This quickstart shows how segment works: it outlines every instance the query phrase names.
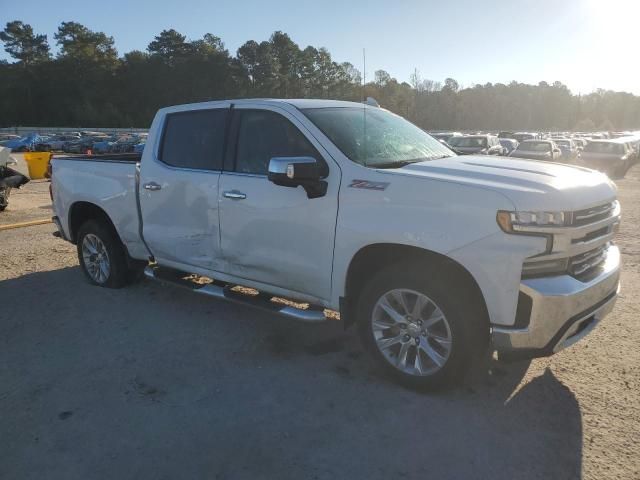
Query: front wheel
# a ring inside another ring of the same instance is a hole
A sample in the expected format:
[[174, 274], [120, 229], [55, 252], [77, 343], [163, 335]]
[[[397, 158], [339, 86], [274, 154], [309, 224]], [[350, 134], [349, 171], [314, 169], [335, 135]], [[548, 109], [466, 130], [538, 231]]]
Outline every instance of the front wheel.
[[366, 349], [381, 369], [399, 383], [412, 388], [424, 390], [440, 387], [459, 379], [465, 371], [472, 354], [478, 351], [475, 347], [479, 346], [483, 335], [472, 323], [481, 319], [471, 319], [467, 309], [460, 300], [466, 285], [456, 284], [448, 285], [440, 279], [435, 279], [425, 270], [418, 271], [413, 265], [405, 264], [384, 269], [373, 277], [364, 288], [358, 303], [358, 322], [360, 337]]

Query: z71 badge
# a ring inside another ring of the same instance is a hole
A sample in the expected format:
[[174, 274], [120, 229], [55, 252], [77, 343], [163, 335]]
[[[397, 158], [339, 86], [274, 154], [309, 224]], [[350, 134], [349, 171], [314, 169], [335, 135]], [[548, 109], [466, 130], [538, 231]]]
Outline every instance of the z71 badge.
[[382, 191], [386, 189], [390, 182], [379, 182], [364, 180], [354, 179], [349, 186], [349, 187], [353, 188], [357, 188]]

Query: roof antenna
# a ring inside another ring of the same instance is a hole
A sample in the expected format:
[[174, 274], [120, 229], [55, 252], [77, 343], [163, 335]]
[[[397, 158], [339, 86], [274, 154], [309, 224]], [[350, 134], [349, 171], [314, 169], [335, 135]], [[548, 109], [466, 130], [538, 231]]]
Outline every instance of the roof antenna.
[[362, 93], [363, 115], [363, 136], [364, 158], [364, 166], [367, 167], [367, 140], [366, 117], [366, 108], [367, 110], [366, 101], [366, 94], [365, 90], [366, 84], [366, 52], [364, 47], [363, 49], [363, 60]]

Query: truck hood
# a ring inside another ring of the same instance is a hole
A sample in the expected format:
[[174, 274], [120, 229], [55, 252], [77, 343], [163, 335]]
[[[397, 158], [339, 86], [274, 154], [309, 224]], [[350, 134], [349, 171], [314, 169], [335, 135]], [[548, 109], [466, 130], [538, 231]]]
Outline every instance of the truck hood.
[[616, 198], [616, 186], [605, 174], [590, 169], [549, 162], [498, 157], [470, 155], [468, 156], [456, 156], [437, 160], [414, 163], [398, 169], [384, 171], [394, 174], [434, 180], [447, 181], [498, 191], [511, 200], [517, 210], [526, 211], [568, 211], [581, 209], [611, 201]]

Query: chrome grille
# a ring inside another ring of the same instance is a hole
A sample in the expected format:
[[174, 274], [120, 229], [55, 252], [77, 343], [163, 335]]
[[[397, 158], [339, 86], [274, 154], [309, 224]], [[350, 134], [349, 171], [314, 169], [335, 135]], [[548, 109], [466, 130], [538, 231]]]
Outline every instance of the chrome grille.
[[605, 261], [608, 244], [604, 244], [594, 249], [570, 258], [569, 265], [569, 273], [576, 278], [587, 276], [595, 270]]
[[611, 216], [615, 208], [615, 202], [608, 202], [608, 203], [587, 209], [572, 212], [572, 217], [571, 226], [584, 226], [607, 218]]
[[582, 243], [591, 241], [605, 236], [609, 234], [613, 230], [613, 226], [608, 226], [592, 231], [579, 238], [575, 238], [571, 240], [572, 244]]
[[[552, 241], [547, 243], [547, 252], [528, 258], [523, 266], [523, 275], [527, 274], [525, 266], [537, 264], [541, 276], [558, 274], [557, 268], [562, 268], [564, 274], [570, 275], [581, 282], [589, 282], [599, 274], [606, 265], [607, 256], [620, 222], [620, 205], [616, 200], [592, 207], [565, 213], [565, 226], [534, 230], [532, 232], [547, 234]], [[545, 271], [545, 263], [549, 265]], [[565, 262], [563, 267], [561, 261]]]

